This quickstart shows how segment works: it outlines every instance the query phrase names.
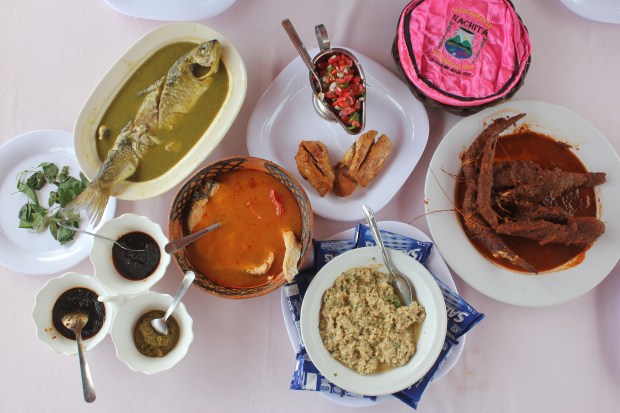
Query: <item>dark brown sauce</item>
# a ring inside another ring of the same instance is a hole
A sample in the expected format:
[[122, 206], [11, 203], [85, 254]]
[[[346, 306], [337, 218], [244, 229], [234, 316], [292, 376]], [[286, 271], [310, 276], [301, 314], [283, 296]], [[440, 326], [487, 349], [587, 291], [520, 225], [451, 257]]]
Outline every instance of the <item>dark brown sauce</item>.
[[136, 231], [125, 234], [116, 241], [122, 245], [129, 248], [143, 251], [130, 251], [122, 248], [114, 243], [112, 250], [112, 254], [114, 265], [119, 274], [125, 278], [134, 281], [143, 280], [152, 274], [158, 266], [161, 256], [161, 252], [157, 243], [151, 236], [142, 232]]
[[[569, 172], [584, 173], [588, 172], [586, 168], [566, 144], [559, 142], [548, 136], [524, 129], [513, 134], [502, 136], [498, 141], [494, 163], [510, 161], [529, 160], [537, 163], [544, 169], [550, 169], [556, 167]], [[501, 239], [517, 254], [531, 264], [540, 272], [550, 271], [566, 265], [571, 266], [576, 265], [582, 261], [584, 253], [590, 246], [582, 246], [558, 244], [539, 245], [537, 241], [512, 236], [500, 235]], [[597, 205], [595, 192], [593, 188], [578, 188], [567, 191], [557, 200], [558, 204], [572, 211], [574, 216], [597, 216]], [[523, 272], [523, 269], [512, 264], [505, 259], [493, 257], [480, 241], [476, 239], [463, 226], [467, 236], [479, 252], [492, 262], [515, 271]], [[459, 212], [462, 208], [465, 186], [460, 174], [457, 182], [455, 194], [456, 207]]]
[[52, 317], [53, 325], [60, 334], [66, 338], [75, 340], [75, 333], [63, 325], [62, 321], [62, 317], [72, 311], [77, 310], [82, 310], [87, 312], [89, 317], [88, 321], [82, 330], [82, 338], [87, 339], [97, 334], [100, 330], [105, 320], [106, 313], [104, 304], [98, 301], [98, 294], [87, 288], [81, 287], [77, 287], [66, 291], [56, 300], [52, 310]]

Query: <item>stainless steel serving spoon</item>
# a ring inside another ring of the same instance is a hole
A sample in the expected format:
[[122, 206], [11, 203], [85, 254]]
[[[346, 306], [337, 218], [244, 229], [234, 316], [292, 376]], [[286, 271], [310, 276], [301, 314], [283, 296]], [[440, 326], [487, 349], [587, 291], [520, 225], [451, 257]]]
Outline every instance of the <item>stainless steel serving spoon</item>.
[[188, 271], [185, 275], [182, 282], [177, 291], [173, 300], [173, 301], [163, 317], [151, 320], [151, 327], [159, 333], [163, 335], [168, 335], [169, 331], [167, 323], [168, 318], [169, 318], [194, 280], [195, 278], [195, 273], [192, 271]]
[[299, 37], [295, 29], [289, 19], [284, 19], [281, 23], [299, 54], [302, 60], [307, 67], [311, 74], [316, 84], [316, 88], [318, 88], [318, 93], [322, 93], [322, 84], [319, 76], [316, 70], [316, 67], [303, 43]]
[[407, 279], [400, 274], [396, 269], [393, 264], [386, 249], [383, 241], [372, 209], [367, 206], [362, 204], [362, 208], [367, 219], [377, 245], [380, 251], [385, 265], [388, 271], [388, 281], [394, 288], [397, 293], [402, 304], [407, 306], [410, 305], [415, 297], [415, 291]]
[[78, 350], [84, 399], [86, 402], [91, 403], [96, 399], [96, 395], [89, 367], [87, 362], [81, 334], [83, 327], [87, 324], [89, 317], [88, 313], [80, 310], [76, 310], [63, 315], [61, 321], [63, 325], [75, 333]]
[[166, 253], [171, 254], [181, 249], [190, 243], [201, 237], [206, 234], [220, 227], [221, 223], [218, 222], [208, 227], [194, 233], [188, 235], [184, 237], [169, 242], [165, 245], [164, 249]]

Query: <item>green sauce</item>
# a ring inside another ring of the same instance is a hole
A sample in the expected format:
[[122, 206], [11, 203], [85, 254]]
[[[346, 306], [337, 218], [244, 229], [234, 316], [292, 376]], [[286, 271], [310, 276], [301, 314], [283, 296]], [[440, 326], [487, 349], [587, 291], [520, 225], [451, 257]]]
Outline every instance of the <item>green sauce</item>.
[[169, 335], [163, 335], [154, 330], [151, 324], [151, 320], [165, 316], [165, 311], [153, 310], [142, 315], [139, 319], [134, 329], [134, 342], [138, 351], [142, 354], [148, 357], [163, 357], [169, 353], [177, 344], [180, 336], [180, 330], [177, 321], [171, 316], [167, 321], [169, 331]]
[[[221, 60], [218, 72], [214, 76], [214, 80], [210, 87], [200, 98], [190, 113], [179, 116], [173, 130], [158, 130], [155, 135], [163, 143], [150, 148], [138, 166], [137, 170], [128, 180], [134, 182], [144, 182], [159, 177], [175, 165], [197, 142], [211, 124], [221, 108], [227, 96], [229, 87], [229, 78], [225, 64]], [[107, 109], [100, 123], [110, 129], [110, 137], [99, 141], [96, 136], [98, 156], [102, 162], [123, 128], [128, 122], [134, 119], [143, 99], [142, 92], [166, 74], [179, 57], [196, 46], [196, 43], [182, 42], [165, 46], [144, 62], [126, 82]], [[173, 147], [166, 150], [167, 145]]]

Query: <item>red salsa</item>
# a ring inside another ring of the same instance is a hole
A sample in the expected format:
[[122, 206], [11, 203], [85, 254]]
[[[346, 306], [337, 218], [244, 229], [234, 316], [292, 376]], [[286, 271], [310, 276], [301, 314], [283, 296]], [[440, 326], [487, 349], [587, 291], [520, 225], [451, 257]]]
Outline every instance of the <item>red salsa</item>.
[[343, 123], [351, 130], [355, 130], [361, 127], [361, 112], [362, 106], [361, 102], [365, 99], [365, 86], [361, 79], [352, 59], [344, 54], [340, 53], [335, 53], [326, 60], [318, 63], [319, 75], [324, 93], [324, 98], [327, 103], [337, 114]]

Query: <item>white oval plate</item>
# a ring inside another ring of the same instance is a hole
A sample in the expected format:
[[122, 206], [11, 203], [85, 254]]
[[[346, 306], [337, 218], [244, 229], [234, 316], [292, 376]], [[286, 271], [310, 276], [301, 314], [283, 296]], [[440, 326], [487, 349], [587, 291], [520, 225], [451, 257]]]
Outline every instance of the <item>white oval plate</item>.
[[561, 0], [563, 4], [573, 12], [582, 17], [588, 19], [608, 23], [613, 23], [620, 24], [620, 2], [617, 0]]
[[[52, 237], [48, 230], [42, 233], [37, 233], [32, 230], [18, 228], [19, 221], [18, 214], [20, 209], [27, 201], [26, 195], [16, 192], [17, 175], [24, 170], [35, 170], [42, 162], [53, 162], [60, 168], [68, 164], [70, 175], [79, 179], [79, 166], [76, 160], [72, 136], [69, 132], [54, 130], [37, 130], [20, 135], [0, 146], [0, 175], [2, 179], [0, 194], [3, 212], [0, 216], [0, 263], [11, 270], [27, 274], [50, 274], [64, 271], [77, 264], [87, 257], [94, 241], [92, 236], [78, 233], [71, 242], [62, 245]], [[110, 197], [100, 225], [113, 217], [116, 207], [116, 200]], [[39, 202], [46, 207], [52, 185], [46, 185], [38, 194]], [[95, 231], [86, 216], [82, 212], [80, 228], [91, 232]]]
[[[425, 264], [431, 273], [445, 283], [449, 288], [458, 293], [457, 288], [447, 265], [434, 245]], [[422, 230], [405, 223], [394, 221], [381, 221], [377, 223], [381, 229], [409, 237], [424, 242], [433, 242]], [[281, 307], [288, 335], [295, 353], [299, 352], [300, 348], [297, 330], [291, 316], [284, 289], [281, 289]], [[442, 365], [433, 377], [432, 383], [445, 376], [454, 366], [460, 357], [465, 344], [466, 335], [462, 335], [457, 345], [453, 347]], [[392, 397], [392, 396], [378, 396], [376, 402], [367, 398], [347, 397], [320, 392], [323, 396], [339, 404], [354, 407], [362, 407], [376, 404]], [[326, 238], [332, 240], [339, 240], [352, 239], [356, 229], [352, 228]], [[308, 256], [308, 262], [312, 265], [314, 256], [311, 252]]]
[[[251, 115], [247, 131], [247, 146], [250, 155], [269, 159], [287, 169], [303, 186], [311, 202], [314, 213], [326, 218], [341, 221], [353, 221], [364, 218], [359, 204], [368, 204], [376, 213], [387, 204], [404, 183], [418, 162], [427, 142], [429, 129], [427, 112], [422, 104], [414, 98], [405, 84], [389, 71], [359, 52], [347, 49], [357, 57], [363, 67], [367, 80], [366, 131], [373, 129], [388, 136], [393, 141], [393, 148], [381, 172], [366, 188], [358, 187], [352, 195], [345, 198], [329, 193], [323, 198], [299, 173], [294, 158], [301, 140], [321, 140], [328, 147], [330, 160], [335, 164], [358, 137], [347, 134], [339, 124], [326, 121], [315, 112], [312, 103], [312, 95], [307, 70], [299, 57], [295, 58], [278, 76], [264, 94]], [[312, 55], [318, 54], [318, 49], [308, 51]]]
[[478, 253], [465, 234], [455, 212], [429, 213], [427, 217], [429, 228], [437, 246], [449, 266], [467, 283], [485, 295], [506, 303], [524, 306], [548, 306], [568, 301], [586, 293], [600, 283], [615, 266], [620, 256], [620, 219], [612, 214], [620, 210], [620, 160], [614, 150], [600, 132], [578, 115], [560, 106], [540, 101], [511, 101], [485, 110], [459, 121], [445, 136], [437, 148], [430, 164], [425, 183], [425, 210], [429, 212], [453, 209], [454, 178], [460, 171], [459, 153], [472, 142], [490, 120], [525, 112], [527, 116], [518, 124], [526, 123], [535, 131], [546, 134], [577, 148], [576, 154], [589, 171], [607, 172], [607, 182], [596, 188], [600, 206], [600, 218], [606, 225], [606, 232], [586, 251], [584, 262], [565, 270], [535, 275], [528, 275], [508, 270], [494, 264]]
[[228, 9], [236, 0], [177, 0], [173, 1], [167, 0], [105, 0], [108, 5], [115, 10], [123, 14], [135, 17], [154, 20], [167, 21], [179, 21], [202, 20], [212, 17]]
[[220, 110], [209, 127], [198, 141], [179, 162], [164, 174], [154, 179], [139, 183], [127, 181], [120, 182], [113, 188], [113, 195], [125, 200], [140, 200], [154, 197], [166, 192], [185, 179], [219, 144], [236, 118], [244, 100], [247, 87], [247, 76], [245, 67], [241, 57], [233, 45], [222, 35], [216, 31], [203, 25], [185, 22], [168, 24], [155, 28], [135, 43], [112, 67], [93, 91], [79, 114], [74, 130], [74, 144], [78, 161], [85, 175], [91, 180], [97, 173], [101, 166], [96, 147], [96, 131], [105, 111], [121, 88], [139, 66], [158, 50], [169, 44], [187, 41], [197, 43], [217, 38], [222, 46], [221, 60], [225, 62], [229, 77], [229, 87], [228, 94]]
[[302, 304], [300, 321], [303, 340], [309, 356], [319, 371], [333, 383], [343, 389], [357, 394], [370, 395], [385, 395], [395, 393], [412, 385], [424, 376], [435, 362], [443, 346], [446, 334], [447, 318], [444, 299], [438, 284], [427, 269], [412, 257], [394, 250], [387, 250], [396, 269], [411, 282], [416, 291], [418, 301], [426, 308], [426, 317], [421, 326], [420, 336], [416, 345], [416, 352], [404, 366], [368, 375], [362, 375], [344, 365], [332, 357], [324, 345], [319, 332], [319, 316], [322, 305], [322, 298], [326, 289], [330, 288], [342, 273], [354, 267], [379, 265], [379, 271], [386, 271], [379, 250], [375, 247], [362, 247], [344, 253], [330, 260], [317, 274], [309, 286]]

